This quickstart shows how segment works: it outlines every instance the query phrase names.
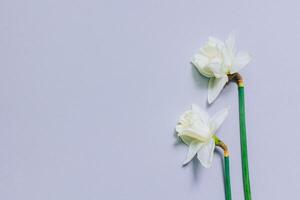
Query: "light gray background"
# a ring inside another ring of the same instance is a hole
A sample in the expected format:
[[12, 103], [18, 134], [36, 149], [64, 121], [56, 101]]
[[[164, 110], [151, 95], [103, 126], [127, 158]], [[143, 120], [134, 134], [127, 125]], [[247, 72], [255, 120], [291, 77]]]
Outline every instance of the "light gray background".
[[300, 20], [300, 6], [298, 1], [272, 0], [183, 1], [175, 0], [160, 1], [118, 0], [103, 1], [95, 0], [0, 0], [0, 200], [25, 200], [90, 200], [109, 199], [113, 200], [194, 199], [225, 200], [222, 175], [222, 157], [216, 153], [212, 169], [204, 169], [195, 161], [187, 166], [181, 167], [187, 151], [186, 146], [176, 143], [174, 128], [179, 116], [193, 103], [197, 103], [208, 110], [211, 114], [227, 105], [231, 105], [231, 113], [217, 134], [230, 146], [233, 199], [243, 200], [239, 145], [237, 90], [235, 84], [230, 84], [211, 107], [206, 104], [207, 80], [199, 75], [190, 63], [192, 57], [211, 34], [224, 40], [233, 29], [237, 32], [237, 42], [239, 49], [251, 52], [254, 58], [252, 63], [242, 71], [246, 84], [246, 94], [249, 155], [253, 200], [271, 200], [296, 199], [299, 194], [300, 163], [299, 150], [299, 124]]

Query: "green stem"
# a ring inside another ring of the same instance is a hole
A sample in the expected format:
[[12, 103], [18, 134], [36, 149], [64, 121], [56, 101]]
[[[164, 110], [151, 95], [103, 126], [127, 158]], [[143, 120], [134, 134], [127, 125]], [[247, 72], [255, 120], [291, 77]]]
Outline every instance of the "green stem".
[[240, 137], [241, 149], [242, 169], [243, 176], [244, 194], [245, 200], [251, 200], [251, 191], [250, 184], [249, 171], [248, 162], [247, 143], [246, 127], [245, 112], [245, 108], [244, 91], [244, 87], [243, 83], [239, 83], [241, 84], [238, 84], [239, 104], [239, 109], [240, 129]]
[[224, 168], [225, 174], [224, 172], [225, 176], [225, 190], [226, 200], [231, 200], [231, 189], [230, 174], [230, 169], [229, 156], [224, 156], [225, 166], [225, 170]]
[[225, 194], [226, 200], [231, 200], [231, 189], [230, 174], [230, 170], [229, 155], [229, 151], [227, 145], [215, 135], [213, 135], [213, 137], [215, 141], [216, 146], [218, 146], [223, 149], [224, 155], [224, 178], [225, 190]]

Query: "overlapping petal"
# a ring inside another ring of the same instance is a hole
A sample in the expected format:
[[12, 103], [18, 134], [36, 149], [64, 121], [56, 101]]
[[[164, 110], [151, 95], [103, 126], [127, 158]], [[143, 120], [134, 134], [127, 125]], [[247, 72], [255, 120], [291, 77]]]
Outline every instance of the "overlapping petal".
[[197, 141], [194, 141], [190, 143], [188, 152], [187, 157], [183, 164], [184, 165], [185, 165], [191, 161], [198, 152], [204, 145], [205, 144]]
[[202, 148], [201, 147], [197, 154], [197, 157], [203, 166], [207, 168], [210, 168], [212, 164], [213, 159], [213, 155], [215, 147], [215, 142], [213, 138], [212, 138], [205, 144], [204, 144]]
[[228, 81], [228, 77], [226, 76], [219, 78], [210, 78], [208, 86], [208, 101], [210, 105], [216, 98], [217, 98], [221, 91], [224, 87], [225, 85]]
[[201, 141], [206, 141], [211, 135], [209, 125], [209, 117], [206, 112], [202, 110], [199, 106], [195, 105], [192, 105], [191, 109], [185, 112], [180, 118], [179, 122], [176, 127], [176, 131], [178, 132], [178, 136], [182, 138], [185, 143], [189, 144], [191, 139], [192, 138], [197, 139]]
[[218, 128], [219, 128], [224, 121], [228, 115], [229, 111], [229, 107], [225, 108], [219, 111], [213, 115], [210, 119], [210, 131], [213, 133], [215, 133]]
[[232, 68], [230, 72], [233, 73], [235, 73], [239, 71], [245, 67], [251, 60], [251, 55], [249, 53], [245, 52], [239, 52], [234, 59]]

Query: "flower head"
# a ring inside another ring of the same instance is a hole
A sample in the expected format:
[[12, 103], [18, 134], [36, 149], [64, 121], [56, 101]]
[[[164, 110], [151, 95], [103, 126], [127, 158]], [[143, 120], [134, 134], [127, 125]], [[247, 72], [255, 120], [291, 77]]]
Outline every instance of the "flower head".
[[235, 39], [232, 33], [229, 37], [225, 42], [211, 36], [206, 43], [194, 57], [192, 62], [201, 74], [209, 78], [208, 95], [208, 102], [211, 103], [216, 99], [225, 85], [228, 81], [228, 74], [233, 74], [239, 71], [250, 62], [251, 58], [250, 53], [242, 52], [237, 53], [235, 45]]
[[197, 105], [193, 104], [190, 110], [186, 111], [180, 118], [179, 122], [176, 127], [176, 130], [179, 136], [185, 144], [189, 146], [188, 154], [186, 160], [184, 161], [184, 165], [190, 162], [196, 154], [198, 159], [204, 167], [208, 168], [211, 166], [213, 158], [213, 153], [215, 148], [215, 144], [214, 135], [216, 131], [220, 126], [223, 122], [228, 114], [229, 109], [226, 108], [218, 112], [211, 117]]

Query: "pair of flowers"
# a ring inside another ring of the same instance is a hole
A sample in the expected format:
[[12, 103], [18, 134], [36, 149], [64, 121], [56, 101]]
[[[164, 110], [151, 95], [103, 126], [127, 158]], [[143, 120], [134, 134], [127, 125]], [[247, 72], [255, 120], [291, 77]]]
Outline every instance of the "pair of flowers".
[[[237, 52], [236, 48], [234, 35], [230, 34], [229, 38], [224, 42], [216, 38], [211, 37], [195, 56], [192, 62], [201, 74], [209, 78], [208, 91], [208, 102], [211, 104], [219, 95], [231, 76], [239, 71], [250, 62], [251, 56], [245, 52]], [[188, 163], [197, 155], [198, 159], [204, 167], [209, 168], [212, 163], [214, 150], [217, 142], [219, 141], [215, 134], [217, 130], [221, 125], [227, 116], [230, 108], [226, 108], [221, 110], [211, 117], [197, 105], [192, 105], [191, 109], [187, 111], [181, 116], [176, 128], [178, 135], [189, 148], [186, 160], [184, 161], [184, 165]]]

